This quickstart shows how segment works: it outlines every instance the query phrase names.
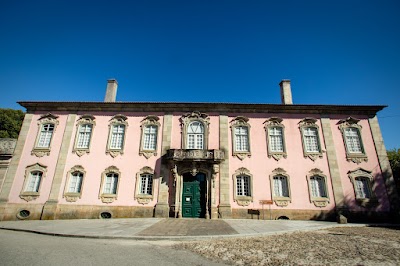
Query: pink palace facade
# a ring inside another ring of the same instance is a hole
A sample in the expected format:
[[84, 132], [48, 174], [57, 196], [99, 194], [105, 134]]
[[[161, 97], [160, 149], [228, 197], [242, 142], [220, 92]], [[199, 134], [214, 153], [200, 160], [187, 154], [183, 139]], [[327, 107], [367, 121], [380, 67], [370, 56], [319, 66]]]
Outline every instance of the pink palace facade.
[[374, 220], [389, 220], [398, 215], [398, 198], [376, 114], [385, 106], [300, 105], [292, 103], [290, 80], [283, 80], [280, 84], [282, 103], [277, 104], [116, 102], [117, 81], [108, 80], [105, 102], [19, 102], [27, 111], [11, 162], [1, 178], [0, 209], [0, 220], [161, 217], [218, 219], [222, 218], [285, 219], [312, 219], [345, 221]]

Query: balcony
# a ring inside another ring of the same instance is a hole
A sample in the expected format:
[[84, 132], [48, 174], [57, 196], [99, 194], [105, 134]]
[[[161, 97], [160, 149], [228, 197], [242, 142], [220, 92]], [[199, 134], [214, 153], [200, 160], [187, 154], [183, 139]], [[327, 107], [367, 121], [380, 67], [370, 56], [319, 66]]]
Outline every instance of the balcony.
[[211, 149], [213, 150], [203, 150], [183, 149], [169, 149], [164, 157], [168, 160], [177, 161], [195, 161], [216, 162], [220, 162], [224, 160], [225, 158], [225, 152], [221, 150]]

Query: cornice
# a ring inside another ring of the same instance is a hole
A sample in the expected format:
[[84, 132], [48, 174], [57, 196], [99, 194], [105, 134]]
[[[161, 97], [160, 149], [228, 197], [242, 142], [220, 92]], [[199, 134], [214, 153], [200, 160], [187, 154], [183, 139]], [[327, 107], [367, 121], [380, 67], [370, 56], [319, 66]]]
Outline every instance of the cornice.
[[235, 113], [269, 113], [308, 114], [340, 114], [363, 115], [373, 116], [379, 111], [388, 106], [382, 105], [305, 105], [295, 104], [291, 105], [277, 104], [245, 103], [200, 103], [170, 102], [44, 102], [22, 101], [19, 104], [27, 109], [28, 114], [36, 111], [45, 112], [56, 111], [63, 112], [169, 112], [191, 112], [196, 109], [202, 112]]

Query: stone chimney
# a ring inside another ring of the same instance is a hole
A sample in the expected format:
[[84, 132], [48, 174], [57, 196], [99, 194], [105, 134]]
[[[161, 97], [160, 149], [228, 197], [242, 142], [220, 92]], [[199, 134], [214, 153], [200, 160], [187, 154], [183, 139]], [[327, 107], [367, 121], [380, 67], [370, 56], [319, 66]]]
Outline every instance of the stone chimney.
[[293, 104], [292, 97], [290, 82], [290, 80], [282, 80], [279, 85], [280, 85], [281, 99], [281, 103], [284, 104]]
[[104, 101], [105, 102], [115, 102], [116, 100], [117, 89], [118, 85], [117, 80], [113, 79], [109, 79], [107, 82], [107, 87], [105, 96]]

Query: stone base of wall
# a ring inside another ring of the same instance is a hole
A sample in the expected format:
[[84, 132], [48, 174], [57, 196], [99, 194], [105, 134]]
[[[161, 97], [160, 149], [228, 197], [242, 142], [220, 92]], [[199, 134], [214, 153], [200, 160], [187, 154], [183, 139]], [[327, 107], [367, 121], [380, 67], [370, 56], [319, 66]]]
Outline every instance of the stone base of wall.
[[30, 216], [25, 219], [28, 220], [37, 220], [44, 219], [42, 220], [61, 219], [97, 219], [101, 218], [101, 213], [106, 212], [111, 214], [111, 218], [150, 218], [154, 216], [154, 207], [128, 206], [111, 206], [65, 205], [57, 205], [56, 208], [50, 208], [56, 213], [50, 213], [50, 209], [46, 209], [43, 213], [44, 208], [43, 204], [34, 205], [36, 204], [5, 204], [4, 207], [0, 206], [0, 220], [19, 220], [22, 218], [17, 216], [21, 210], [26, 210], [30, 212]]
[[[337, 215], [335, 210], [328, 211], [324, 210], [297, 210], [285, 209], [271, 210], [271, 212], [267, 209], [232, 209], [232, 218], [237, 219], [254, 219], [275, 220], [279, 219], [302, 220], [310, 220], [333, 221], [337, 221]], [[347, 211], [342, 213], [348, 220], [348, 222], [393, 222], [391, 218], [390, 213], [386, 212], [351, 212]]]

